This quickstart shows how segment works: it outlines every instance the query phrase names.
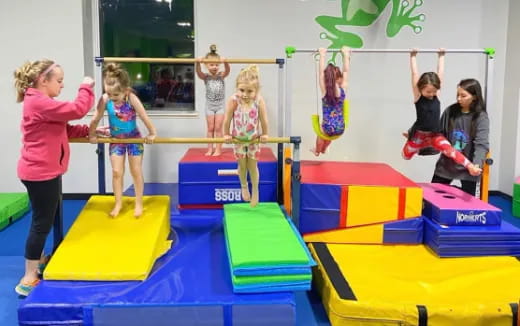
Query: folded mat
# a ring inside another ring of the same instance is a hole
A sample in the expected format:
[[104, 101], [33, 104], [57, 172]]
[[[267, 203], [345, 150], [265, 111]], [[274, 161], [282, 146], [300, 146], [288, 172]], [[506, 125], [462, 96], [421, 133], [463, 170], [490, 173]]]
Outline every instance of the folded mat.
[[283, 269], [294, 268], [298, 270], [309, 267], [315, 264], [301, 238], [290, 221], [285, 217], [277, 203], [259, 203], [254, 209], [247, 203], [224, 205], [224, 221], [226, 240], [231, 267], [234, 275], [236, 271], [250, 271], [249, 275], [266, 275], [262, 271], [273, 269]]
[[428, 218], [424, 218], [424, 225], [425, 239], [433, 239], [437, 242], [450, 243], [448, 242], [474, 241], [481, 243], [487, 241], [520, 241], [520, 229], [513, 225], [505, 221], [496, 226], [451, 226], [441, 225], [434, 221]]

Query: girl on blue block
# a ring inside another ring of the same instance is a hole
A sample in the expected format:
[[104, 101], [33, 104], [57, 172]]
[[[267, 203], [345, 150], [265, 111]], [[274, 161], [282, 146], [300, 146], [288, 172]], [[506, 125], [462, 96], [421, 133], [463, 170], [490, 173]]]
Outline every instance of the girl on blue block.
[[[111, 62], [105, 66], [103, 74], [105, 92], [99, 100], [96, 113], [89, 126], [95, 130], [106, 109], [108, 115], [110, 130], [110, 136], [114, 138], [142, 138], [137, 126], [137, 116], [143, 121], [148, 130], [148, 134], [144, 139], [145, 143], [152, 144], [156, 136], [156, 131], [154, 126], [146, 113], [145, 109], [138, 97], [132, 91], [129, 74], [117, 64]], [[143, 212], [143, 203], [144, 181], [142, 171], [142, 163], [144, 148], [143, 144], [112, 143], [109, 147], [113, 178], [113, 188], [115, 199], [115, 205], [110, 213], [111, 217], [116, 217], [122, 208], [123, 180], [125, 161], [127, 155], [135, 189], [135, 198], [134, 217], [140, 217]], [[97, 143], [96, 134], [91, 132], [89, 136], [91, 143]]]
[[[198, 58], [196, 62], [196, 72], [198, 77], [205, 82], [206, 90], [206, 111], [207, 133], [207, 138], [218, 138], [223, 136], [223, 125], [225, 101], [225, 86], [224, 79], [230, 74], [230, 65], [226, 62], [224, 58], [220, 57], [217, 53], [216, 45], [210, 45], [210, 52], [203, 58]], [[208, 150], [205, 155], [208, 156], [220, 156], [222, 151], [222, 144], [216, 144], [214, 152], [213, 149], [213, 143], [208, 143]], [[205, 64], [208, 73], [204, 73], [201, 68], [201, 63], [204, 59], [217, 60], [224, 64], [224, 71], [219, 71], [220, 67], [220, 64], [215, 62]]]
[[[258, 65], [250, 65], [240, 71], [237, 77], [236, 84], [236, 94], [230, 97], [227, 102], [224, 121], [224, 139], [228, 144], [234, 138], [242, 142], [234, 144], [234, 151], [235, 157], [238, 161], [238, 171], [241, 187], [242, 199], [250, 202], [251, 207], [255, 207], [259, 201], [259, 184], [258, 155], [260, 151], [260, 146], [259, 142], [264, 142], [268, 140], [268, 125], [265, 101], [259, 93], [260, 87]], [[247, 179], [248, 172], [251, 182], [251, 192], [250, 194]]]

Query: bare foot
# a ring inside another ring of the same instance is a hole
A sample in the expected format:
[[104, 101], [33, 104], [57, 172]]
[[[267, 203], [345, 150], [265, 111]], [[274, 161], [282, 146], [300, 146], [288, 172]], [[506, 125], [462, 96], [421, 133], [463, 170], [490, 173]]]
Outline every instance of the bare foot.
[[241, 186], [242, 198], [243, 200], [247, 202], [250, 201], [251, 198], [249, 190], [247, 186]]
[[121, 208], [121, 204], [116, 204], [111, 212], [109, 213], [112, 218], [116, 217], [119, 213], [122, 207]]
[[311, 152], [317, 157], [321, 154], [314, 148], [311, 148], [310, 151]]
[[134, 210], [134, 217], [139, 218], [143, 213], [143, 208], [142, 204], [137, 204], [136, 202]]
[[474, 176], [478, 176], [482, 173], [482, 169], [477, 165], [471, 164], [469, 164], [467, 168], [470, 175]]
[[213, 150], [212, 149], [208, 149], [208, 151], [203, 155], [207, 156], [211, 156], [213, 154]]
[[259, 200], [259, 196], [258, 191], [253, 191], [252, 193], [250, 205], [251, 207], [255, 207], [258, 204]]
[[222, 154], [221, 151], [217, 150], [211, 155], [214, 156], [220, 156]]

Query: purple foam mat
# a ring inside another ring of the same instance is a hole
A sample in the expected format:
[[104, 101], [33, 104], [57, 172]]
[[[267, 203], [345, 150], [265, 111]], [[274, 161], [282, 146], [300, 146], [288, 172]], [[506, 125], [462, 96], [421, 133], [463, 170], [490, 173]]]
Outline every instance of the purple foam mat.
[[499, 225], [501, 221], [501, 210], [468, 194], [457, 188], [448, 185], [432, 183], [421, 183], [420, 185], [423, 190], [424, 206], [423, 211], [423, 215], [431, 218], [441, 224], [446, 225]]

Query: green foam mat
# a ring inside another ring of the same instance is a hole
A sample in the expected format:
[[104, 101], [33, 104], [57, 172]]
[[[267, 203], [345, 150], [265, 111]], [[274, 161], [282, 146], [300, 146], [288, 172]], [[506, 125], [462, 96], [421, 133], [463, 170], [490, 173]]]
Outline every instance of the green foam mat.
[[515, 180], [515, 183], [513, 185], [513, 199], [519, 201], [520, 201], [520, 183], [516, 183], [520, 180]]
[[29, 210], [29, 199], [27, 193], [0, 193], [0, 230], [8, 226], [8, 225], [22, 216]]
[[513, 216], [518, 217], [520, 217], [520, 200], [513, 200], [512, 203], [512, 212]]
[[283, 284], [295, 282], [310, 282], [312, 278], [312, 274], [304, 274], [282, 275], [273, 275], [251, 276], [236, 276], [232, 274], [232, 280], [233, 284], [238, 285], [247, 285], [268, 284], [274, 286], [279, 283], [283, 283]]
[[277, 203], [260, 203], [253, 209], [248, 203], [224, 205], [224, 226], [231, 268], [244, 267], [277, 266], [306, 265], [310, 263], [309, 259], [304, 248]]

